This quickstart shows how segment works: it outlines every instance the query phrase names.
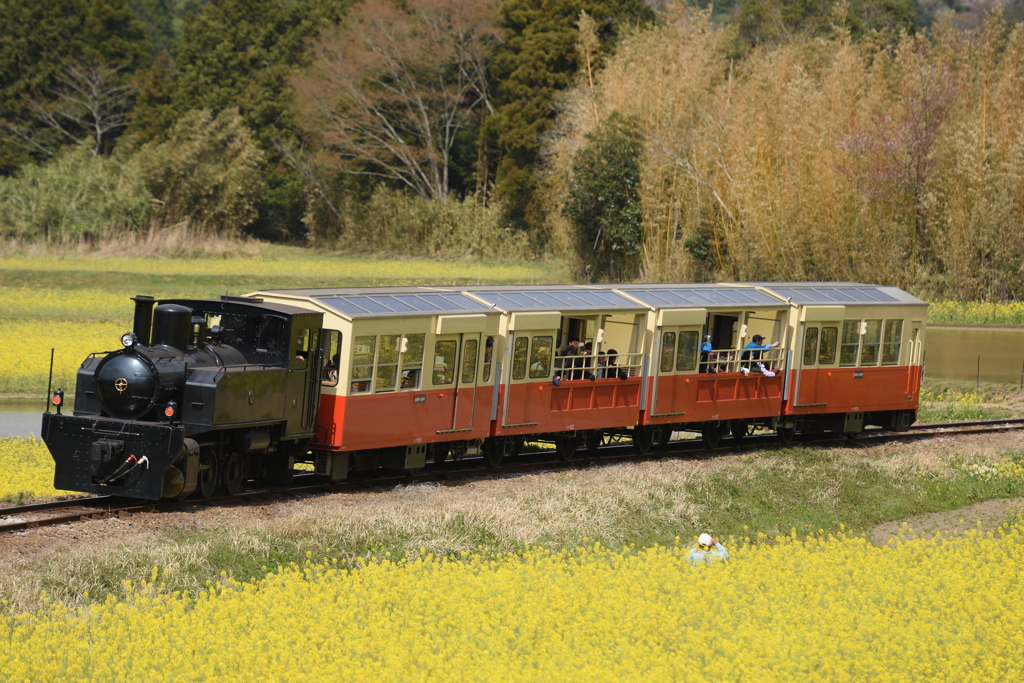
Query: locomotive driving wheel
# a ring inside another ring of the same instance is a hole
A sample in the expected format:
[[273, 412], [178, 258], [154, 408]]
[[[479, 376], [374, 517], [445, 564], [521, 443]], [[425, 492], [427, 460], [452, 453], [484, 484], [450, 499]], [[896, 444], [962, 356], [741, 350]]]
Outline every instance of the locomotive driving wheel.
[[242, 487], [243, 473], [243, 465], [241, 456], [235, 452], [227, 454], [222, 468], [221, 477], [221, 483], [226, 493], [232, 496], [238, 494]]
[[200, 497], [205, 498], [209, 498], [213, 496], [218, 482], [218, 463], [215, 452], [205, 447], [200, 453], [198, 479], [196, 489]]

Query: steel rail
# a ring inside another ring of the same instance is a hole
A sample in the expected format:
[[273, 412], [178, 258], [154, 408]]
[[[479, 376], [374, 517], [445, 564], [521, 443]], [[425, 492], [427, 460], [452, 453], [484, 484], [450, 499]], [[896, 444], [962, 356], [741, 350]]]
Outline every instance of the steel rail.
[[731, 436], [716, 449], [707, 449], [700, 438], [672, 442], [652, 449], [645, 455], [637, 455], [631, 445], [610, 444], [593, 451], [582, 450], [572, 460], [552, 460], [553, 449], [523, 454], [514, 461], [495, 467], [488, 467], [481, 458], [443, 463], [439, 468], [399, 474], [359, 476], [339, 482], [316, 482], [312, 474], [296, 474], [296, 482], [286, 487], [248, 490], [235, 495], [141, 504], [110, 496], [62, 500], [0, 509], [0, 518], [52, 510], [96, 507], [103, 509], [83, 511], [39, 519], [20, 520], [0, 524], [0, 533], [99, 519], [122, 518], [145, 512], [164, 512], [199, 506], [224, 505], [338, 492], [390, 488], [421, 483], [452, 482], [478, 477], [496, 477], [536, 471], [562, 471], [602, 464], [651, 461], [674, 457], [705, 457], [770, 445], [823, 445], [836, 443], [846, 445], [887, 440], [916, 439], [954, 434], [980, 434], [1024, 429], [1024, 418], [917, 424], [904, 433], [875, 428], [867, 429], [857, 434], [841, 435], [831, 433], [796, 436], [790, 444], [782, 444], [776, 434], [753, 435], [738, 440]]

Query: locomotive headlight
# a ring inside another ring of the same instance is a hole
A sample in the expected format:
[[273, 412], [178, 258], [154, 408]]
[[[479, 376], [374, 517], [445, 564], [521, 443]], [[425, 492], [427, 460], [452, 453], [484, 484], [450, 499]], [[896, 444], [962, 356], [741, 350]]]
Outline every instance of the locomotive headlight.
[[122, 345], [126, 348], [130, 348], [135, 345], [137, 339], [134, 333], [129, 332], [122, 335], [121, 340]]

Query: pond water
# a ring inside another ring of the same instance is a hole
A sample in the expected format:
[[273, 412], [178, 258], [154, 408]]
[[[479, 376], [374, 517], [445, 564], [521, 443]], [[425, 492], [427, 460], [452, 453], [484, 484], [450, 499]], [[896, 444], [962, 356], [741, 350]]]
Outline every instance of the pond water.
[[42, 414], [45, 410], [45, 406], [19, 405], [0, 405], [0, 436], [40, 436]]
[[1024, 327], [928, 325], [925, 341], [925, 375], [935, 378], [974, 380], [1020, 384], [1024, 370]]

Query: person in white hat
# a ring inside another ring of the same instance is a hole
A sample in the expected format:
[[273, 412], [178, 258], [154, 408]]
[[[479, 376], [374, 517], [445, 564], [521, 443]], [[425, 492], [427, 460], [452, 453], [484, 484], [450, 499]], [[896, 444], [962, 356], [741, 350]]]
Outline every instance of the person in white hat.
[[729, 559], [730, 555], [727, 549], [708, 533], [701, 533], [697, 540], [697, 545], [691, 549], [688, 556], [689, 562], [692, 566], [707, 564], [714, 564]]

